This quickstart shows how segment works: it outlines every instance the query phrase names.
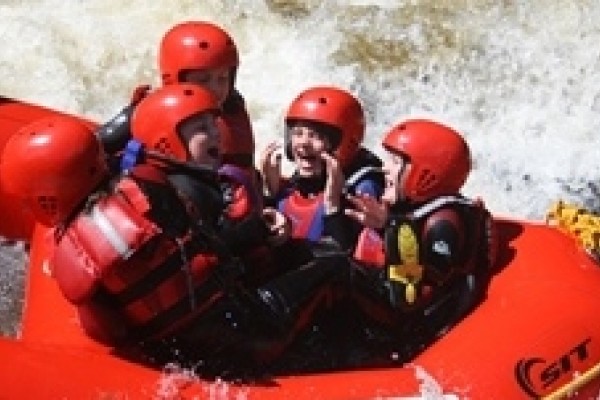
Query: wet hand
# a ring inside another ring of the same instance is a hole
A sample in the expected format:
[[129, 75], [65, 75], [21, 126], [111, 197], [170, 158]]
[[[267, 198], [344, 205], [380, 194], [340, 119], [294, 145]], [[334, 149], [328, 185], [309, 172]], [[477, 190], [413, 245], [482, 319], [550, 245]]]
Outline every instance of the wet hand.
[[345, 180], [341, 168], [337, 159], [325, 152], [321, 153], [321, 157], [325, 162], [327, 177], [324, 192], [324, 200], [325, 214], [330, 215], [336, 213], [340, 208], [341, 201]]
[[363, 194], [359, 194], [355, 196], [348, 195], [346, 199], [356, 208], [352, 209], [345, 209], [344, 213], [364, 226], [375, 229], [381, 229], [385, 226], [388, 216], [388, 206], [385, 202], [381, 202], [369, 195]]
[[271, 245], [279, 245], [288, 240], [291, 234], [291, 223], [285, 215], [273, 208], [264, 208], [262, 214], [264, 219], [271, 234], [268, 240]]
[[281, 178], [281, 165], [282, 155], [280, 151], [282, 147], [282, 145], [276, 142], [271, 142], [262, 153], [260, 161], [260, 171], [263, 177], [264, 188], [265, 195], [270, 196], [274, 195], [278, 192]]

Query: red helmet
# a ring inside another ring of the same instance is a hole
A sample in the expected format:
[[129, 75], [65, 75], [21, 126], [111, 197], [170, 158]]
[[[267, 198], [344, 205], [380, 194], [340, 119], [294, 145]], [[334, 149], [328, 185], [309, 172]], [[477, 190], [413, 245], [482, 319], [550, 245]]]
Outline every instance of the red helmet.
[[2, 182], [8, 192], [22, 199], [31, 210], [37, 221], [46, 225], [53, 226], [65, 220], [74, 210], [99, 184], [107, 175], [108, 170], [104, 153], [98, 140], [91, 129], [73, 118], [62, 116], [42, 118], [22, 128], [8, 140], [3, 153], [0, 170]]
[[470, 152], [467, 143], [458, 132], [442, 124], [428, 120], [407, 120], [395, 126], [388, 132], [383, 141], [384, 148], [391, 152], [407, 158], [411, 164], [411, 169], [404, 185], [405, 196], [412, 201], [425, 201], [438, 196], [458, 193], [467, 178], [471, 168]]
[[361, 104], [353, 95], [346, 91], [335, 87], [322, 86], [307, 89], [298, 95], [290, 105], [285, 120], [287, 124], [297, 120], [309, 121], [321, 123], [328, 125], [339, 131], [339, 137], [330, 138], [336, 155], [342, 166], [347, 165], [356, 154], [364, 137], [365, 127], [364, 114]]
[[132, 115], [131, 130], [133, 138], [141, 142], [149, 148], [170, 156], [179, 161], [186, 162], [188, 158], [188, 150], [178, 134], [178, 126], [186, 119], [197, 114], [207, 112], [219, 113], [218, 104], [213, 94], [208, 90], [197, 85], [183, 83], [164, 86], [147, 95], [137, 106]]
[[159, 50], [159, 68], [164, 85], [178, 83], [181, 72], [188, 70], [223, 67], [237, 68], [239, 64], [239, 58], [236, 46], [229, 34], [216, 25], [206, 22], [185, 22], [174, 26], [163, 36]]

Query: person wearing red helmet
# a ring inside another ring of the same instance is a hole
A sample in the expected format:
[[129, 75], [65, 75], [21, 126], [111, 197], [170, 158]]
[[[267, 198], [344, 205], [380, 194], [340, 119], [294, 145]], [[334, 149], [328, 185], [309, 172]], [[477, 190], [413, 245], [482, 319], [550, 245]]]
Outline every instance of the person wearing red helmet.
[[237, 48], [231, 36], [221, 27], [205, 21], [190, 21], [175, 25], [163, 36], [159, 49], [159, 70], [164, 85], [182, 82], [194, 83], [205, 87], [214, 93], [222, 110], [220, 122], [224, 125], [222, 133], [223, 161], [230, 164], [253, 168], [255, 145], [250, 119], [242, 96], [235, 88], [236, 75], [239, 64], [239, 56]]
[[355, 208], [346, 210], [346, 214], [371, 229], [363, 231], [354, 255], [355, 261], [352, 283], [357, 302], [366, 313], [398, 330], [398, 335], [414, 336], [417, 330], [424, 340], [432, 339], [463, 317], [482, 298], [493, 270], [496, 246], [493, 219], [480, 200], [471, 200], [459, 194], [471, 170], [471, 157], [467, 143], [460, 134], [453, 129], [435, 121], [423, 119], [410, 119], [396, 125], [384, 136], [383, 145], [389, 156], [384, 165], [385, 180], [386, 184], [381, 202], [360, 196], [350, 198]]
[[0, 170], [3, 181], [10, 182], [9, 190], [23, 199], [39, 221], [55, 229], [55, 246], [50, 261], [53, 276], [66, 299], [77, 306], [82, 327], [93, 339], [115, 346], [133, 346], [152, 356], [170, 358], [172, 348], [186, 357], [212, 354], [213, 348], [230, 347], [246, 339], [233, 328], [245, 321], [228, 311], [246, 274], [250, 273], [239, 260], [244, 252], [258, 245], [277, 243], [281, 228], [276, 222], [285, 220], [275, 212], [264, 215], [247, 200], [243, 216], [233, 203], [240, 198], [239, 192], [248, 189], [234, 179], [240, 176], [231, 171], [219, 171], [220, 141], [215, 119], [220, 111], [214, 96], [208, 90], [193, 84], [174, 84], [153, 91], [140, 102], [132, 116], [132, 134], [144, 144], [129, 143], [125, 152], [126, 172], [117, 176], [110, 176], [103, 149], [91, 129], [64, 117], [41, 121], [25, 128], [7, 143]]
[[277, 320], [283, 341], [276, 337], [268, 343], [271, 348], [283, 350], [307, 328], [317, 315], [326, 310], [338, 293], [336, 290], [346, 269], [343, 264], [347, 252], [354, 247], [361, 229], [361, 225], [342, 214], [345, 203], [344, 192], [356, 193], [356, 189], [365, 196], [376, 196], [381, 189], [381, 183], [366, 175], [354, 180], [352, 188], [348, 188], [341, 163], [348, 154], [355, 154], [356, 141], [364, 132], [364, 114], [360, 102], [349, 92], [333, 86], [315, 86], [302, 91], [291, 103], [284, 118], [286, 126], [284, 152], [295, 165], [294, 175], [288, 180], [281, 178], [277, 144], [270, 144], [263, 155], [262, 166], [266, 190], [271, 196], [269, 200], [287, 217], [291, 225], [291, 239], [271, 253], [271, 262], [276, 265], [285, 266], [283, 271], [257, 287], [254, 293], [273, 321]]
[[[399, 362], [405, 362], [466, 315], [482, 299], [494, 269], [496, 244], [493, 220], [481, 201], [466, 198], [459, 193], [471, 170], [471, 155], [466, 141], [452, 128], [431, 120], [408, 120], [395, 125], [385, 136], [383, 145], [390, 158], [384, 163], [385, 187], [381, 199], [359, 194], [349, 196], [350, 206], [343, 213], [365, 227], [351, 256], [344, 252], [331, 251], [324, 257], [317, 258], [308, 266], [303, 266], [279, 276], [258, 288], [258, 295], [283, 324], [298, 319], [320, 324], [319, 329], [325, 331], [329, 325], [322, 321], [332, 320], [353, 321], [354, 332], [341, 331], [335, 327], [327, 332], [336, 339], [324, 339], [331, 346], [344, 346], [340, 335], [347, 334], [358, 361], [350, 360], [343, 356], [331, 362], [350, 363], [396, 354]], [[313, 272], [311, 280], [306, 277], [311, 269], [320, 273]], [[346, 327], [350, 322], [343, 322], [341, 326]]]
[[[145, 145], [147, 149], [167, 156], [173, 161], [183, 164], [191, 164], [217, 173], [220, 183], [220, 188], [227, 200], [227, 218], [236, 221], [245, 219], [248, 215], [262, 213], [275, 218], [279, 225], [281, 216], [272, 210], [263, 210], [262, 198], [254, 184], [252, 173], [246, 169], [222, 161], [222, 150], [221, 131], [217, 126], [217, 117], [221, 114], [213, 93], [202, 87], [188, 83], [181, 83], [164, 86], [151, 93], [141, 101], [133, 114], [131, 123], [133, 138]], [[187, 188], [190, 196], [197, 196], [192, 188]], [[284, 232], [283, 226], [277, 225], [276, 232]], [[209, 213], [212, 218], [216, 218], [221, 213]], [[182, 179], [180, 186], [186, 188]]]
[[[217, 119], [221, 134], [223, 162], [247, 168], [253, 168], [255, 144], [251, 122], [242, 96], [235, 86], [237, 70], [239, 66], [239, 56], [237, 48], [231, 36], [223, 29], [217, 25], [206, 21], [187, 21], [175, 25], [168, 30], [161, 40], [158, 52], [158, 66], [163, 86], [179, 83], [190, 83], [199, 85], [211, 91], [214, 95], [221, 112]], [[130, 137], [129, 121], [136, 105], [149, 91], [149, 86], [140, 86], [135, 91], [130, 105], [126, 107], [116, 116], [100, 128], [98, 132], [109, 152], [119, 152]]]
[[82, 205], [89, 194], [102, 184], [108, 178], [108, 168], [101, 146], [90, 128], [73, 118], [62, 116], [53, 116], [44, 118], [31, 123], [21, 129], [7, 141], [0, 163], [1, 179], [7, 192], [21, 199], [26, 208], [31, 210], [37, 222], [47, 226], [54, 226], [70, 218], [74, 210]]
[[[339, 220], [341, 205], [343, 199], [342, 192], [360, 193], [376, 197], [380, 194], [382, 185], [380, 174], [374, 173], [354, 176], [350, 181], [346, 179], [344, 167], [357, 154], [365, 127], [363, 108], [358, 100], [350, 93], [345, 90], [331, 86], [315, 86], [302, 91], [292, 102], [287, 111], [285, 119], [286, 128], [284, 150], [285, 154], [295, 164], [295, 172], [289, 180], [281, 179], [279, 146], [273, 142], [267, 147], [261, 161], [262, 172], [267, 192], [278, 207], [292, 222], [292, 236], [314, 242], [319, 240], [327, 227], [326, 220]], [[353, 246], [357, 231], [350, 230], [338, 237], [345, 247]]]

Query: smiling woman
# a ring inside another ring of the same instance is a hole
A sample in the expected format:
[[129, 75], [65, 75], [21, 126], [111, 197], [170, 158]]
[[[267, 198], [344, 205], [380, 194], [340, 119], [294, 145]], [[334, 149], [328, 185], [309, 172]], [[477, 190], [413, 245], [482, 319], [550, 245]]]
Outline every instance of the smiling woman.
[[330, 152], [334, 149], [331, 144], [330, 135], [326, 134], [327, 127], [316, 123], [304, 122], [299, 121], [289, 126], [287, 135], [289, 135], [289, 144], [290, 152], [295, 163], [297, 174], [304, 177], [319, 176], [324, 172], [325, 164], [320, 154], [324, 152]]

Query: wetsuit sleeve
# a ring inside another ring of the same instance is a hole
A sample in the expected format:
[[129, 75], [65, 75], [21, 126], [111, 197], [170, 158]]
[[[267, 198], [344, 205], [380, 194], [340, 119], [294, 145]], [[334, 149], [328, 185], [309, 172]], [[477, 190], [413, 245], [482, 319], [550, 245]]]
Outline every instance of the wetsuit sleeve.
[[134, 89], [130, 103], [126, 106], [117, 114], [107, 122], [102, 125], [97, 129], [96, 134], [103, 146], [104, 150], [107, 154], [115, 154], [123, 150], [132, 136], [131, 131], [131, 119], [134, 109], [141, 100], [146, 97], [150, 89], [150, 85], [140, 85]]
[[[279, 190], [277, 193], [270, 195], [264, 195], [263, 197], [264, 207], [270, 207], [277, 208], [279, 201], [286, 197], [288, 193], [289, 189], [291, 185], [291, 182], [289, 178], [282, 177], [279, 182]], [[262, 177], [261, 175], [261, 179], [265, 179]]]
[[135, 106], [131, 105], [128, 105], [112, 118], [97, 129], [96, 134], [102, 145], [104, 150], [107, 154], [114, 154], [124, 149], [127, 143], [131, 139], [130, 120]]
[[219, 232], [221, 238], [227, 247], [229, 249], [237, 255], [242, 254], [265, 244], [269, 235], [269, 231], [267, 226], [261, 215], [257, 213], [252, 213], [241, 220], [232, 220], [228, 218], [224, 218], [221, 223], [221, 228]]
[[336, 213], [324, 216], [324, 227], [323, 236], [329, 237], [336, 241], [344, 251], [354, 251], [359, 236], [362, 229], [361, 225], [346, 216], [343, 212], [344, 207], [340, 207], [340, 210]]
[[237, 96], [233, 99], [227, 102], [228, 104], [223, 106], [223, 113], [220, 119], [219, 128], [222, 134], [223, 162], [245, 167], [253, 167], [254, 163], [254, 159], [255, 145], [253, 132], [249, 115], [242, 97], [237, 92]]

